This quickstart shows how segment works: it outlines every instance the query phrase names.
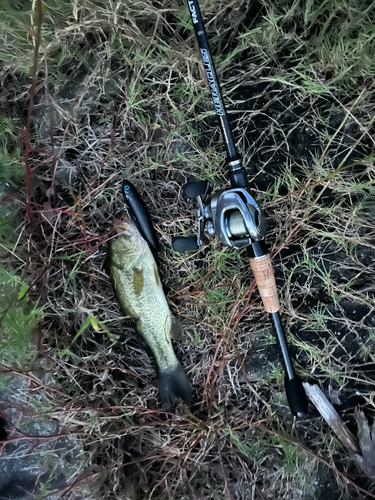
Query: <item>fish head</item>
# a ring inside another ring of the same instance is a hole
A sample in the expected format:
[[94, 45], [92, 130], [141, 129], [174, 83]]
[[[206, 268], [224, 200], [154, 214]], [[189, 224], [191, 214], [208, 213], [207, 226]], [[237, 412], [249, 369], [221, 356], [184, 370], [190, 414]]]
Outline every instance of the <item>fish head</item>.
[[112, 263], [120, 267], [125, 266], [130, 267], [132, 262], [140, 256], [146, 249], [147, 243], [142, 236], [132, 218], [125, 212], [124, 212], [121, 219], [114, 222], [116, 236], [110, 240], [110, 256]]

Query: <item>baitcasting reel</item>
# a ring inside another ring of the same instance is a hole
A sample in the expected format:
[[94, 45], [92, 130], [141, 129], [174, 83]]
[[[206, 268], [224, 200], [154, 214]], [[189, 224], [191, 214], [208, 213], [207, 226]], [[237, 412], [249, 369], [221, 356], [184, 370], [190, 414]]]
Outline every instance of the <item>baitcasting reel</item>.
[[182, 253], [188, 251], [196, 250], [202, 245], [205, 227], [210, 234], [215, 234], [220, 237], [223, 245], [240, 249], [247, 247], [253, 243], [264, 239], [266, 228], [265, 219], [262, 212], [254, 199], [246, 189], [238, 187], [222, 190], [212, 195], [212, 188], [209, 182], [203, 181], [187, 182], [182, 188], [182, 194], [189, 199], [197, 199], [199, 205], [198, 212], [198, 235], [194, 237], [174, 237], [172, 241], [173, 249], [177, 252]]

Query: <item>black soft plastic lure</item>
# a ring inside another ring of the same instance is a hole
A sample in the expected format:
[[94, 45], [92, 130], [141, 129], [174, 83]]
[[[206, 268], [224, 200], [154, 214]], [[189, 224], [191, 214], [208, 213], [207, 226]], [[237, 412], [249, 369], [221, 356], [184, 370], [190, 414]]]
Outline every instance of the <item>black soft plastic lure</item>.
[[151, 219], [150, 215], [146, 206], [140, 195], [134, 186], [127, 180], [123, 180], [122, 190], [127, 208], [130, 216], [134, 221], [143, 238], [147, 241], [152, 251], [155, 255], [161, 251]]

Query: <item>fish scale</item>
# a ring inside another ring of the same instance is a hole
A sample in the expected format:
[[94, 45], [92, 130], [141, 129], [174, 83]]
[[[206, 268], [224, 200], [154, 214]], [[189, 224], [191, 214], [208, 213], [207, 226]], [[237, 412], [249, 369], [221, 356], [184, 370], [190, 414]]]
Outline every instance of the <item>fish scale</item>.
[[[178, 361], [173, 350], [169, 332], [170, 326], [170, 311], [162, 290], [161, 284], [157, 285], [155, 277], [152, 275], [149, 282], [144, 284], [141, 294], [137, 297], [134, 291], [133, 284], [133, 275], [115, 268], [113, 268], [112, 273], [117, 283], [115, 289], [120, 291], [118, 297], [120, 304], [125, 312], [136, 322], [137, 330], [141, 337], [146, 341], [154, 356], [160, 368], [165, 370], [169, 366], [177, 365]], [[153, 294], [153, 291], [156, 287], [161, 294]], [[147, 272], [146, 265], [143, 269], [144, 276]], [[164, 333], [160, 339], [160, 332]], [[149, 281], [148, 273], [146, 279]], [[152, 254], [151, 255], [152, 260], [154, 260]], [[150, 261], [146, 264], [152, 264]], [[126, 294], [123, 290], [127, 290]]]

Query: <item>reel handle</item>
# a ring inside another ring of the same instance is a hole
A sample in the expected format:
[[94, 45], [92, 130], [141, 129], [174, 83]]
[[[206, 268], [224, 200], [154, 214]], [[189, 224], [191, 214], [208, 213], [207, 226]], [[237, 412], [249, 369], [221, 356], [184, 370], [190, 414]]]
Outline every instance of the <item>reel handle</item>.
[[182, 186], [182, 193], [184, 197], [190, 199], [194, 199], [200, 196], [204, 202], [211, 191], [211, 186], [209, 182], [203, 181], [192, 181], [188, 182]]

